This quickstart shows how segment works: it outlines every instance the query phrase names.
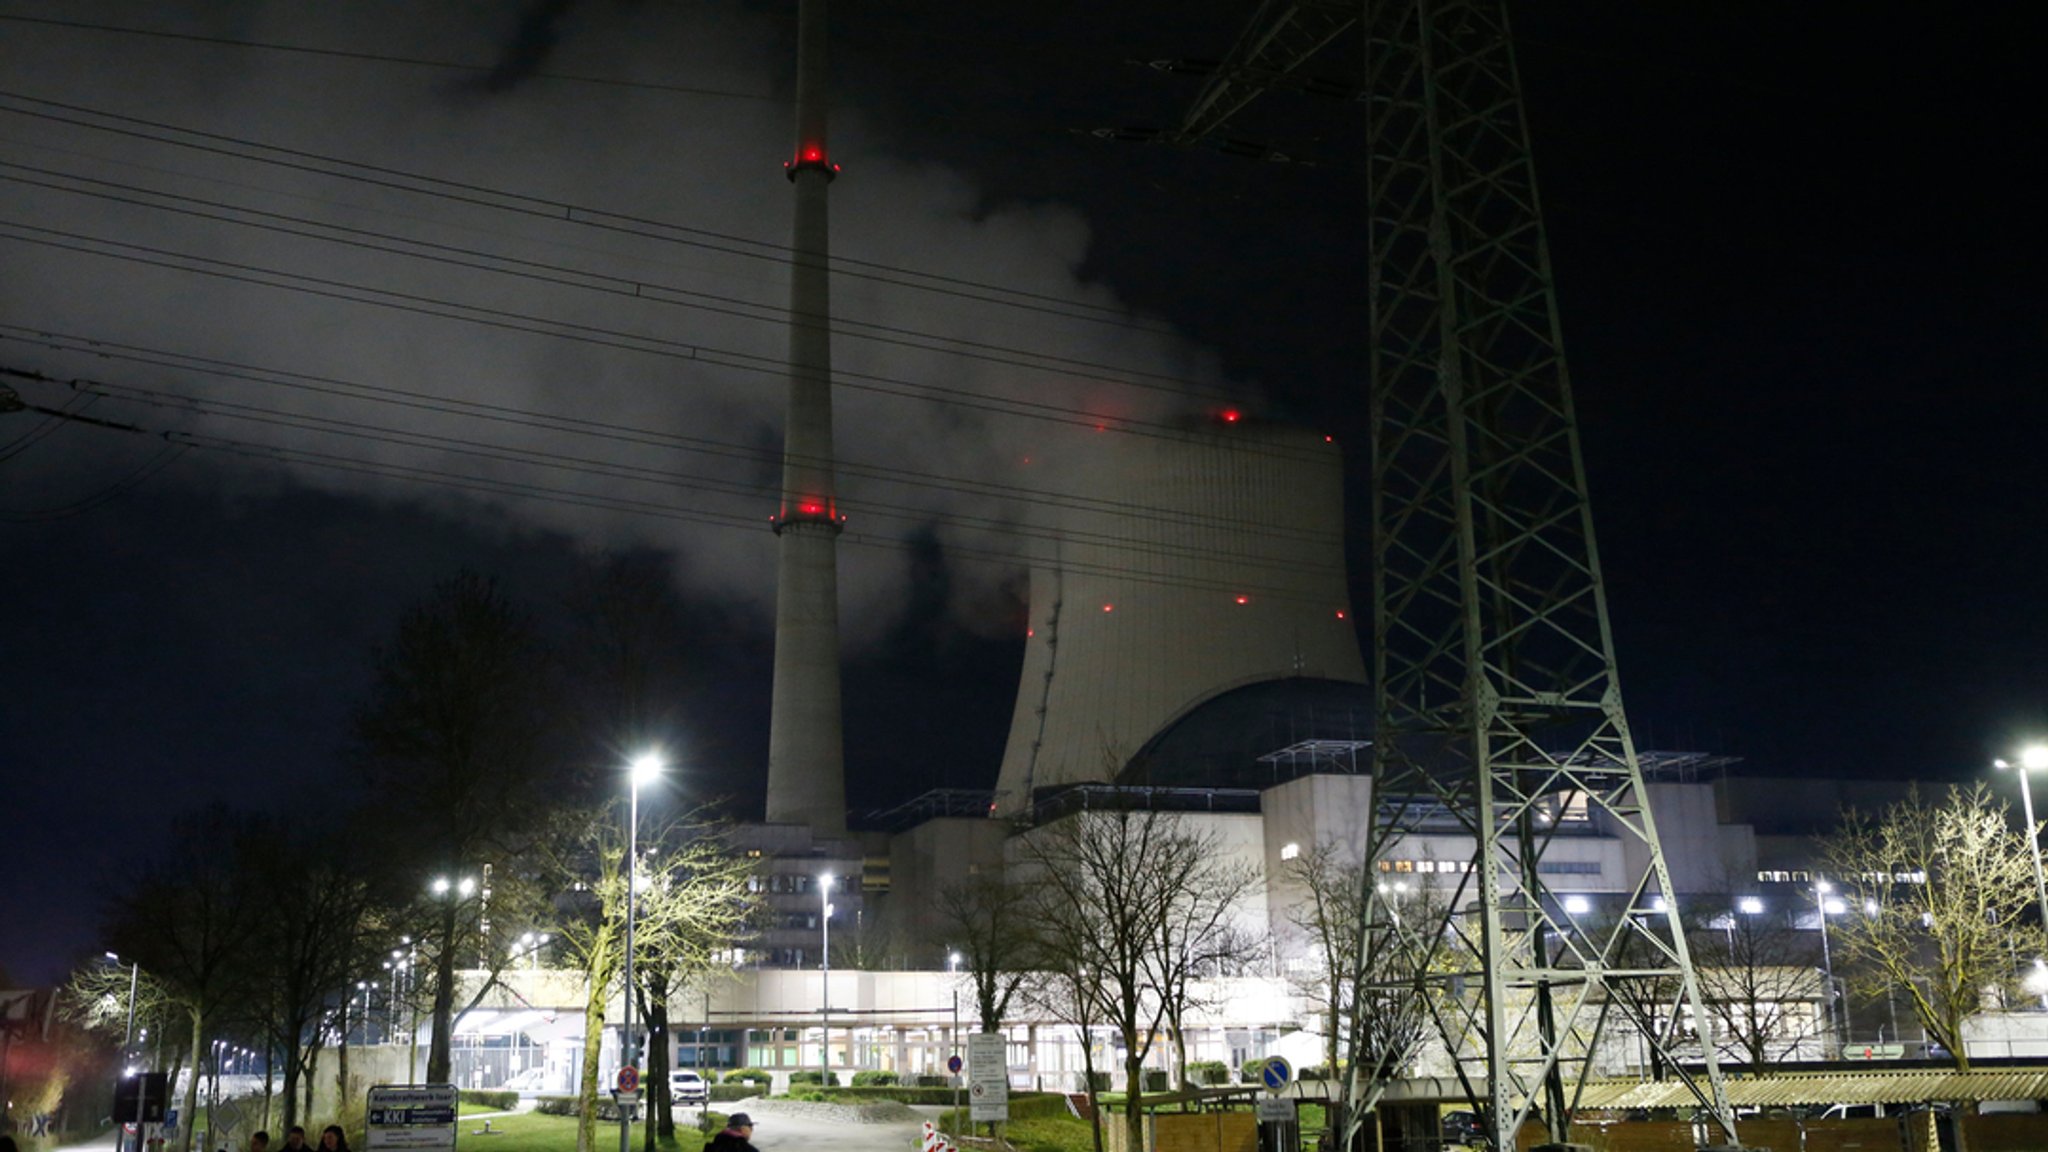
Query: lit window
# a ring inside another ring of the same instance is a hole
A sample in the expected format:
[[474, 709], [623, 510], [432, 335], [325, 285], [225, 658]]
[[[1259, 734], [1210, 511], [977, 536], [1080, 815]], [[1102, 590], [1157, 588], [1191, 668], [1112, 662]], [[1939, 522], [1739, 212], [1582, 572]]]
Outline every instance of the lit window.
[[1299, 844], [1295, 842], [1289, 842], [1281, 847], [1279, 855], [1282, 861], [1288, 861], [1298, 858], [1300, 850]]

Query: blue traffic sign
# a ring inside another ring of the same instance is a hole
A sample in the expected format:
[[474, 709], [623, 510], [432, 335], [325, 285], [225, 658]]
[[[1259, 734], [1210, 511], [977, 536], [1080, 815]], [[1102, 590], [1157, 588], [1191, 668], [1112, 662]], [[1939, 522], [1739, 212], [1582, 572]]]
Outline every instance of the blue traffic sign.
[[1276, 1092], [1284, 1087], [1293, 1080], [1293, 1069], [1291, 1063], [1284, 1057], [1274, 1056], [1268, 1058], [1260, 1068], [1260, 1078], [1265, 1087]]

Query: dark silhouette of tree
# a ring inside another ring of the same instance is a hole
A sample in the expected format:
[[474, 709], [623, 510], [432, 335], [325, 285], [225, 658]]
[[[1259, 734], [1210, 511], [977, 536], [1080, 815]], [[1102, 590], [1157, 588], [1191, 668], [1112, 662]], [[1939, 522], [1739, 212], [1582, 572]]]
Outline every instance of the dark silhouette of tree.
[[1040, 952], [1026, 891], [998, 876], [978, 872], [960, 882], [942, 887], [936, 903], [947, 938], [961, 955], [961, 967], [972, 987], [980, 1030], [985, 1033], [997, 1031], [1008, 1014], [1009, 1006], [1036, 968]]
[[[448, 1079], [458, 955], [477, 954], [487, 975], [473, 995], [479, 999], [489, 990], [508, 950], [491, 932], [491, 918], [516, 896], [517, 861], [540, 833], [550, 813], [588, 790], [588, 783], [565, 766], [554, 663], [531, 620], [489, 580], [467, 571], [436, 586], [428, 597], [405, 613], [390, 644], [375, 652], [373, 690], [355, 716], [355, 760], [375, 808], [373, 849], [386, 864], [382, 881], [393, 899], [414, 902], [428, 915], [428, 926], [417, 934], [431, 947], [432, 1031], [426, 1078], [439, 1083]], [[439, 893], [427, 887], [438, 878], [449, 882]]]
[[[174, 822], [171, 848], [165, 856], [130, 874], [111, 898], [104, 937], [115, 952], [138, 961], [170, 1002], [187, 1018], [191, 1043], [183, 1116], [196, 1117], [197, 1094], [209, 1025], [254, 984], [256, 948], [264, 908], [252, 876], [252, 858], [264, 848], [258, 826], [247, 816], [216, 806]], [[181, 1124], [180, 1152], [191, 1152], [194, 1124]]]
[[1127, 1148], [1142, 1147], [1143, 1064], [1172, 1017], [1172, 966], [1195, 947], [1183, 935], [1226, 921], [1230, 905], [1250, 887], [1238, 866], [1227, 861], [1216, 838], [1173, 815], [1134, 806], [1135, 797], [1118, 794], [1110, 808], [1086, 811], [1037, 827], [1021, 839], [1029, 874], [1019, 877], [1039, 895], [1032, 912], [1042, 926], [1045, 962], [1055, 971], [1074, 974], [1068, 984], [1073, 995], [1096, 1000], [1089, 1015], [1118, 1030], [1124, 1042]]

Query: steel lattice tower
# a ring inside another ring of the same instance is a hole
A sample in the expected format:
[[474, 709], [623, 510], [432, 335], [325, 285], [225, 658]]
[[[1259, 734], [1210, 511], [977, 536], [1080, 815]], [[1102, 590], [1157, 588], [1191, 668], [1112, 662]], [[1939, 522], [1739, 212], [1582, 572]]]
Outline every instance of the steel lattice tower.
[[[1499, 1148], [1514, 1148], [1521, 1125], [1538, 1107], [1554, 1141], [1562, 1142], [1604, 1027], [1627, 1015], [1677, 1076], [1677, 1022], [1707, 1020], [1624, 711], [1519, 84], [1503, 0], [1366, 0], [1347, 4], [1266, 3], [1168, 141], [1197, 143], [1268, 88], [1314, 89], [1300, 71], [1312, 55], [1348, 34], [1364, 33], [1369, 199], [1376, 793], [1382, 821], [1366, 835], [1368, 859], [1427, 820], [1454, 820], [1476, 847], [1445, 907], [1430, 925], [1382, 904], [1372, 931], [1402, 936], [1427, 955], [1405, 1003], [1428, 1017]], [[1624, 841], [1626, 912], [1606, 922], [1570, 913], [1546, 889], [1541, 862], [1568, 810]], [[1736, 1134], [1712, 1042], [1700, 1045], [1705, 1071], [1687, 1080], [1730, 1144]]]

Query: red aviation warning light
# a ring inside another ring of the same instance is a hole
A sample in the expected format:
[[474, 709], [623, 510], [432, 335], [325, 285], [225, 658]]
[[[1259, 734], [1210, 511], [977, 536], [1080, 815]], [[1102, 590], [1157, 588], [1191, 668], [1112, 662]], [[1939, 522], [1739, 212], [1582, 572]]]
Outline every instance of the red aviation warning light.
[[1226, 408], [1219, 413], [1221, 421], [1227, 424], [1233, 424], [1238, 422], [1242, 419], [1242, 414], [1240, 410], [1233, 408]]
[[1245, 595], [1238, 595], [1234, 598], [1234, 602], [1238, 605], [1248, 605], [1250, 599]]
[[793, 182], [800, 171], [808, 169], [821, 172], [829, 182], [840, 172], [840, 166], [827, 160], [823, 145], [811, 143], [799, 147], [794, 159], [784, 164], [787, 177]]

